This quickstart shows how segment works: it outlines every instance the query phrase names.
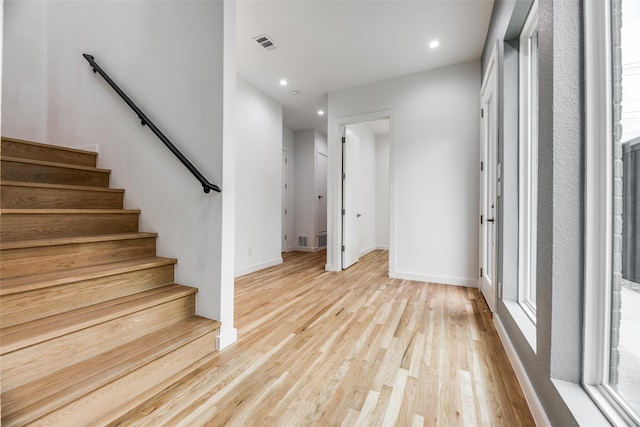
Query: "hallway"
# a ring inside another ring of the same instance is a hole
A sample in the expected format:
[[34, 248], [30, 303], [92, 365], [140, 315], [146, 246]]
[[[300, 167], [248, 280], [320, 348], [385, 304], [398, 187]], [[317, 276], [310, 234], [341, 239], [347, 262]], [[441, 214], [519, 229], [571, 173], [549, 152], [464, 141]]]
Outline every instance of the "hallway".
[[199, 368], [166, 389], [164, 393], [121, 418], [121, 424], [241, 426], [373, 425], [400, 426], [530, 426], [534, 423], [510, 364], [500, 343], [485, 304], [476, 289], [390, 279], [386, 277], [388, 252], [375, 250], [345, 272], [335, 273], [323, 271], [325, 253], [286, 253], [284, 264], [236, 279], [236, 322], [239, 338], [236, 344], [199, 362]]

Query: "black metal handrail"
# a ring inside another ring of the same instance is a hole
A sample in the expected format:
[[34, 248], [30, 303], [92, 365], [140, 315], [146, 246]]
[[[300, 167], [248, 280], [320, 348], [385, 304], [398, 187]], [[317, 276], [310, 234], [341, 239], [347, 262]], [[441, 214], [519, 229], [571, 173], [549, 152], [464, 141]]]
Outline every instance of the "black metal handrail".
[[100, 67], [95, 61], [94, 56], [87, 54], [82, 55], [90, 64], [95, 72], [99, 73], [105, 80], [138, 116], [143, 126], [147, 125], [164, 144], [199, 181], [202, 185], [205, 193], [209, 193], [211, 189], [221, 193], [221, 189], [216, 185], [209, 182], [200, 172], [180, 151], [137, 106]]

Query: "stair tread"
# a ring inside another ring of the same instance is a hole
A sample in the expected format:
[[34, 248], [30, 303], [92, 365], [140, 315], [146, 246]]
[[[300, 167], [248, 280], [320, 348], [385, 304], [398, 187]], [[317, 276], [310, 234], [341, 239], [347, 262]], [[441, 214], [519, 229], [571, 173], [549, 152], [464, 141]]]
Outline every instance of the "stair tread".
[[63, 151], [73, 152], [83, 154], [97, 156], [96, 152], [73, 148], [48, 144], [19, 139], [18, 138], [6, 137], [4, 136], [0, 139], [3, 141], [15, 142], [23, 144], [36, 146], [46, 148], [50, 148]]
[[104, 322], [133, 312], [142, 310], [175, 299], [197, 293], [197, 289], [177, 284], [173, 284], [132, 295], [115, 299], [44, 318], [2, 329], [1, 333], [0, 354], [4, 354], [41, 342]]
[[89, 243], [94, 242], [121, 240], [136, 239], [141, 238], [158, 237], [157, 233], [141, 232], [134, 232], [132, 233], [98, 234], [94, 235], [78, 236], [55, 237], [43, 239], [23, 240], [0, 242], [0, 250], [20, 249], [36, 247], [53, 246], [71, 244]]
[[0, 209], [0, 215], [24, 215], [63, 214], [138, 214], [142, 211], [138, 209]]
[[160, 330], [69, 367], [8, 391], [2, 394], [3, 409], [2, 414], [5, 421], [20, 417], [21, 411], [33, 419], [52, 411], [126, 375], [162, 356], [198, 338], [219, 328], [220, 322], [196, 316], [192, 316]]
[[21, 276], [6, 278], [0, 283], [0, 296], [8, 295], [70, 283], [102, 277], [109, 276], [131, 271], [142, 270], [165, 265], [175, 264], [177, 260], [172, 258], [154, 257], [149, 257], [89, 266]]
[[26, 181], [22, 181], [0, 180], [0, 186], [11, 186], [43, 188], [61, 189], [89, 191], [101, 192], [124, 193], [125, 189], [110, 188], [87, 186], [74, 185], [56, 184]]
[[77, 170], [110, 173], [112, 170], [95, 167], [75, 165], [66, 163], [50, 162], [49, 161], [37, 160], [14, 157], [0, 156], [0, 160], [10, 162], [37, 165], [44, 166], [57, 167]]

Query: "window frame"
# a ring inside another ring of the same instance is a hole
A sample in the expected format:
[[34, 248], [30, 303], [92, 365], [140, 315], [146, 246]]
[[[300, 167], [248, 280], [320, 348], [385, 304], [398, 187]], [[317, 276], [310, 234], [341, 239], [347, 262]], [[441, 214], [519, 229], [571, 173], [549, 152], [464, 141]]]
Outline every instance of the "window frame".
[[[531, 40], [535, 36], [537, 41], [538, 25], [538, 2], [534, 1], [529, 11], [519, 38], [520, 45], [519, 50], [519, 116], [518, 221], [518, 303], [531, 321], [536, 325], [536, 302], [531, 298], [533, 289], [536, 285], [537, 245], [537, 187], [538, 113], [538, 76], [537, 58], [538, 48], [532, 49]], [[535, 54], [535, 62], [531, 61]], [[535, 64], [535, 73], [532, 69]]]
[[585, 226], [584, 259], [585, 287], [584, 312], [583, 386], [595, 402], [614, 425], [640, 425], [640, 419], [609, 384], [611, 341], [611, 331], [613, 228], [613, 95], [611, 4], [610, 0], [584, 2], [585, 108]]

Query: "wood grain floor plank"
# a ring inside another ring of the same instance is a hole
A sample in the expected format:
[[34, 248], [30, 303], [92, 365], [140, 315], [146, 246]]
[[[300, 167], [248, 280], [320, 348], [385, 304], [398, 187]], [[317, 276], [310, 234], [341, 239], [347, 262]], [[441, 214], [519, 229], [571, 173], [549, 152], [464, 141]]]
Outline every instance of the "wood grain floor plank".
[[323, 271], [325, 253], [284, 253], [284, 263], [237, 279], [235, 309], [239, 340], [232, 346], [209, 357], [189, 374], [155, 397], [144, 402], [111, 425], [216, 426], [266, 425], [271, 426], [454, 426], [459, 425], [534, 426], [533, 420], [513, 372], [495, 331], [489, 312], [477, 289], [387, 278], [387, 251], [373, 251], [348, 270], [336, 273]]

